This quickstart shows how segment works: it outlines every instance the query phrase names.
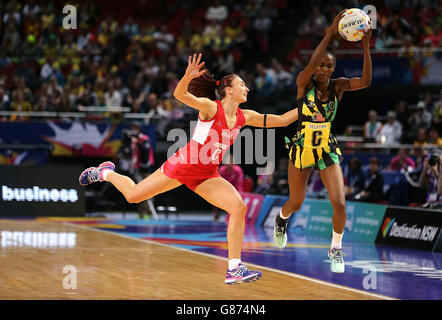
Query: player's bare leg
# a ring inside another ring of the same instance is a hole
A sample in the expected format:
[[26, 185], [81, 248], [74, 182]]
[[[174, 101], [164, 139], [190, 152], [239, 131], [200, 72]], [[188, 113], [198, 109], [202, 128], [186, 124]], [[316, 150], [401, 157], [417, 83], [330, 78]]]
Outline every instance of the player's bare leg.
[[329, 198], [333, 208], [333, 212], [332, 223], [333, 227], [332, 236], [332, 243], [328, 254], [331, 260], [331, 272], [342, 273], [345, 271], [345, 267], [342, 250], [342, 239], [347, 218], [345, 206], [345, 191], [343, 175], [340, 165], [335, 164], [325, 169], [320, 171], [320, 177], [328, 192]]
[[226, 276], [225, 284], [235, 284], [243, 282], [247, 282], [257, 280], [261, 277], [261, 272], [248, 270], [241, 262], [241, 255], [242, 245], [245, 227], [245, 217], [247, 210], [247, 206], [238, 191], [227, 181], [220, 177], [209, 179], [200, 184], [195, 190], [196, 193], [213, 205], [216, 206], [230, 214], [227, 232], [229, 267]]
[[291, 215], [293, 213], [299, 211], [304, 201], [306, 192], [306, 185], [311, 174], [312, 168], [306, 168], [302, 170], [296, 168], [290, 160], [288, 168], [288, 176], [290, 191], [289, 199], [284, 204], [280, 212], [275, 218], [273, 237], [275, 245], [280, 248], [284, 248], [287, 243], [287, 220]]
[[129, 203], [138, 203], [151, 198], [158, 194], [168, 191], [181, 185], [181, 184], [178, 180], [167, 177], [159, 168], [152, 174], [137, 184], [129, 177], [114, 172], [115, 167], [112, 162], [105, 162], [96, 167], [89, 168], [83, 171], [79, 178], [80, 184], [85, 185], [95, 182], [100, 182], [107, 181], [113, 184], [124, 196]]

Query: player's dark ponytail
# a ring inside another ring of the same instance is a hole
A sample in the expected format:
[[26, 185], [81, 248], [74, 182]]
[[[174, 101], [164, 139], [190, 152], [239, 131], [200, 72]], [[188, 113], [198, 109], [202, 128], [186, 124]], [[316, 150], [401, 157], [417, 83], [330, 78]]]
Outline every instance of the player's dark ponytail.
[[189, 92], [197, 97], [205, 97], [211, 99], [211, 100], [222, 99], [225, 97], [225, 88], [231, 85], [231, 81], [238, 75], [234, 74], [230, 74], [225, 76], [219, 80], [216, 80], [210, 73], [206, 67], [202, 68], [207, 71], [199, 77], [192, 80], [189, 85], [188, 90]]

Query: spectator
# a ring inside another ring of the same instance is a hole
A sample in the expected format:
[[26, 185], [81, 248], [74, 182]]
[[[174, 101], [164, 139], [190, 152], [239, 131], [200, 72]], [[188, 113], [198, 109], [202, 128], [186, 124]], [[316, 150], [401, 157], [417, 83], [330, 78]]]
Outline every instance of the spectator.
[[168, 90], [165, 94], [165, 98], [173, 98], [173, 94], [177, 85], [179, 81], [179, 80], [176, 74], [174, 73], [168, 72], [170, 73], [167, 73], [168, 86]]
[[376, 39], [375, 45], [375, 49], [378, 50], [389, 48], [393, 40], [393, 37], [385, 32], [381, 32], [379, 36]]
[[407, 130], [408, 126], [407, 119], [408, 121], [409, 114], [408, 105], [406, 101], [402, 100], [400, 100], [395, 107], [396, 117], [400, 124], [402, 125], [403, 131]]
[[135, 21], [133, 17], [129, 17], [123, 28], [124, 33], [130, 38], [131, 38], [134, 36], [139, 34], [139, 27], [137, 23]]
[[98, 30], [99, 34], [101, 32], [105, 32], [103, 31], [108, 30], [112, 33], [114, 33], [118, 27], [118, 25], [117, 21], [113, 20], [113, 19], [112, 15], [106, 15], [106, 17], [99, 26]]
[[253, 28], [257, 31], [256, 34], [256, 39], [258, 43], [261, 52], [267, 52], [269, 49], [269, 43], [270, 31], [272, 28], [272, 21], [265, 10], [266, 9], [262, 9], [261, 8], [259, 17], [254, 20], [253, 24]]
[[44, 11], [43, 15], [41, 17], [42, 27], [43, 31], [50, 28], [54, 24], [55, 20], [55, 15], [53, 12], [53, 6], [52, 4], [48, 4]]
[[28, 112], [32, 111], [32, 107], [30, 102], [25, 100], [25, 95], [23, 91], [21, 90], [20, 90], [16, 92], [15, 97], [13, 97], [11, 105], [11, 110], [14, 111], [23, 111]]
[[275, 88], [274, 89], [276, 93], [284, 92], [291, 87], [293, 80], [293, 75], [285, 70], [284, 69], [282, 65], [275, 59], [273, 59], [272, 62], [272, 69], [274, 73], [275, 84]]
[[410, 35], [408, 34], [404, 37], [403, 44], [399, 49], [398, 54], [399, 57], [411, 58], [415, 56], [417, 51], [416, 48], [413, 43], [413, 37]]
[[257, 179], [257, 183], [255, 188], [254, 191], [255, 193], [266, 194], [270, 193], [270, 190], [272, 190], [273, 180], [273, 174], [269, 174], [267, 175], [259, 175]]
[[235, 68], [234, 59], [233, 55], [227, 50], [224, 50], [218, 57], [217, 65], [218, 67], [218, 71], [224, 74], [227, 74], [234, 73]]
[[265, 96], [269, 96], [273, 90], [274, 82], [272, 78], [268, 73], [266, 69], [260, 64], [257, 64], [256, 69], [256, 70], [258, 74], [256, 78], [255, 79], [255, 86], [258, 94]]
[[48, 104], [51, 111], [54, 111], [59, 109], [61, 102], [61, 92], [58, 90], [54, 91], [53, 91], [52, 95], [49, 97]]
[[30, 0], [29, 3], [25, 4], [23, 8], [23, 13], [25, 16], [26, 17], [30, 15], [34, 15], [35, 16], [39, 14], [40, 12], [40, 8], [38, 4], [37, 2], [36, 4], [36, 0]]
[[215, 0], [215, 2], [213, 5], [209, 6], [206, 12], [205, 18], [210, 21], [216, 21], [221, 22], [227, 18], [228, 16], [228, 10], [226, 6], [222, 4], [220, 0]]
[[415, 168], [415, 164], [414, 160], [410, 157], [408, 155], [408, 149], [404, 148], [400, 148], [398, 152], [397, 156], [393, 157], [389, 165], [389, 169], [393, 171], [408, 171]]
[[146, 65], [144, 65], [144, 67], [142, 71], [145, 76], [150, 76], [151, 74], [154, 78], [155, 77], [158, 75], [160, 67], [159, 66], [156, 62], [154, 56], [149, 56], [147, 60]]
[[423, 127], [426, 129], [430, 128], [431, 122], [431, 113], [426, 110], [426, 105], [424, 101], [419, 101], [417, 105], [417, 109], [415, 113], [411, 115], [410, 120], [409, 118], [410, 129], [411, 131], [416, 132], [419, 127]]
[[69, 98], [70, 93], [68, 90], [64, 90], [61, 96], [60, 103], [58, 107], [59, 108], [54, 111], [61, 112], [69, 112], [73, 111], [71, 102], [70, 97]]
[[151, 93], [148, 95], [147, 102], [147, 106], [148, 112], [151, 116], [155, 116], [155, 115], [160, 117], [167, 118], [169, 114], [168, 113], [164, 108], [159, 99], [156, 93]]
[[374, 110], [370, 110], [368, 116], [368, 120], [364, 125], [364, 142], [375, 142], [376, 138], [380, 133], [382, 127], [382, 123], [381, 122], [377, 120], [377, 112]]
[[172, 45], [173, 44], [175, 40], [174, 35], [167, 30], [167, 26], [165, 25], [161, 25], [160, 30], [154, 33], [153, 35], [153, 39], [154, 39], [156, 43], [156, 47], [164, 53], [169, 53]]
[[416, 170], [421, 170], [423, 165], [423, 161], [427, 156], [427, 149], [423, 149], [425, 148], [419, 146], [415, 146], [412, 151], [412, 156], [414, 157], [415, 161], [415, 166]]
[[84, 54], [83, 50], [87, 47], [89, 40], [90, 39], [92, 35], [88, 30], [89, 29], [80, 28], [80, 33], [77, 39], [77, 51], [81, 53], [82, 54]]
[[[165, 103], [165, 104], [169, 106], [165, 109], [167, 109], [169, 113], [169, 118], [171, 121], [178, 120], [182, 119], [183, 118], [185, 114], [183, 110], [184, 108], [179, 105], [178, 100], [173, 98], [174, 99], [167, 99]], [[190, 108], [185, 108], [188, 109]]]
[[111, 80], [108, 84], [107, 92], [105, 92], [104, 96], [105, 100], [105, 104], [107, 108], [111, 108], [120, 107], [122, 106], [122, 99], [121, 95], [119, 91], [115, 90], [114, 84]]
[[436, 125], [440, 125], [442, 121], [442, 90], [441, 88], [439, 96], [439, 100], [434, 104], [432, 118], [434, 124]]
[[61, 92], [63, 91], [63, 88], [58, 84], [56, 75], [52, 75], [50, 79], [49, 85], [48, 88], [48, 94], [51, 95], [56, 91]]
[[442, 179], [440, 178], [441, 172], [441, 163], [442, 155], [436, 150], [431, 152], [428, 157], [424, 160], [422, 173], [419, 178], [419, 183], [422, 187], [426, 189], [427, 196], [426, 197], [426, 202], [422, 207], [431, 208], [437, 208], [441, 207], [441, 201], [442, 199], [440, 191], [441, 191], [440, 183]]
[[265, 9], [261, 9], [260, 12], [259, 17], [256, 18], [253, 23], [253, 28], [262, 33], [266, 36], [268, 36], [270, 31], [272, 27], [272, 21], [267, 15], [267, 13]]
[[383, 144], [399, 144], [402, 134], [402, 126], [396, 119], [396, 115], [394, 111], [389, 111], [387, 114], [387, 122], [382, 127], [379, 133], [376, 137], [376, 142]]
[[43, 81], [47, 81], [52, 77], [53, 73], [52, 65], [51, 61], [46, 61], [42, 67], [41, 69], [40, 76], [40, 77]]
[[438, 186], [438, 190], [439, 198], [442, 194], [442, 155], [440, 155], [439, 158], [439, 167]]
[[2, 40], [2, 49], [3, 47], [7, 56], [13, 56], [17, 53], [20, 46], [21, 38], [20, 34], [13, 23], [8, 23], [5, 28]]
[[432, 40], [430, 38], [426, 38], [423, 43], [423, 50], [422, 54], [424, 58], [431, 57], [434, 55], [434, 48]]
[[368, 179], [366, 180], [365, 187], [359, 194], [355, 195], [354, 199], [356, 200], [370, 202], [377, 202], [383, 200], [383, 191], [384, 181], [383, 177], [379, 171], [379, 161], [376, 157], [372, 157], [369, 162], [369, 168]]
[[413, 145], [416, 146], [423, 146], [427, 145], [427, 134], [426, 129], [421, 127], [421, 128], [418, 129], [416, 140], [415, 140]]
[[145, 92], [143, 91], [142, 84], [142, 80], [140, 76], [136, 76], [133, 82], [133, 83], [132, 87], [129, 92], [126, 96], [127, 103], [131, 108], [133, 112], [137, 111], [138, 112], [144, 112], [146, 107], [145, 104]]
[[30, 61], [37, 60], [42, 57], [43, 53], [43, 51], [40, 46], [36, 43], [36, 39], [35, 35], [31, 34], [29, 34], [26, 39], [26, 41], [23, 41], [20, 51], [22, 56], [23, 61]]
[[4, 87], [2, 86], [0, 86], [0, 111], [8, 111], [10, 107], [10, 99]]
[[6, 25], [10, 23], [15, 24], [13, 25], [19, 26], [21, 22], [21, 15], [20, 13], [14, 5], [13, 3], [8, 4], [10, 5], [5, 6], [6, 12], [3, 17], [3, 23]]
[[80, 107], [89, 107], [94, 106], [96, 105], [95, 100], [96, 99], [92, 96], [90, 91], [88, 90], [90, 89], [85, 89], [82, 94], [80, 98], [76, 100], [76, 105]]
[[429, 112], [431, 116], [431, 114], [433, 110], [433, 103], [434, 105], [432, 93], [430, 91], [426, 91], [423, 102], [424, 102], [425, 110]]
[[273, 161], [268, 161], [263, 173], [257, 177], [257, 181], [256, 186], [254, 190], [255, 193], [266, 194], [270, 193], [272, 191], [272, 187], [274, 182], [274, 174], [275, 165]]
[[0, 48], [0, 68], [7, 67], [11, 64], [11, 59], [7, 56], [5, 51], [4, 50]]
[[288, 172], [288, 159], [286, 158], [281, 158], [278, 164], [278, 168], [273, 177], [272, 193], [283, 195], [288, 195], [289, 193]]
[[44, 95], [40, 95], [37, 103], [34, 107], [34, 111], [42, 111], [40, 112], [50, 111], [48, 105], [48, 96]]
[[439, 133], [439, 132], [438, 128], [433, 126], [433, 127], [430, 128], [429, 133], [429, 143], [435, 145], [439, 147], [442, 147], [442, 138], [440, 138]]
[[365, 176], [362, 169], [362, 162], [357, 158], [355, 157], [349, 160], [349, 169], [346, 178], [346, 188], [345, 195], [347, 200], [353, 200], [355, 195], [360, 193], [364, 189], [365, 183]]
[[129, 89], [125, 86], [121, 78], [119, 77], [118, 76], [115, 80], [115, 86], [116, 90], [120, 92], [122, 96], [123, 100], [125, 99], [127, 94], [129, 93]]

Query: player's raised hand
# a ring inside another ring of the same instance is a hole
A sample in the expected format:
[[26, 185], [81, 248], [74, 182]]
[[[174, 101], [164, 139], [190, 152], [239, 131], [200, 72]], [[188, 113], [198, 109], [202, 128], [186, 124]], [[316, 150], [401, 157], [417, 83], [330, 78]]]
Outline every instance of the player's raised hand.
[[345, 10], [340, 11], [335, 17], [333, 21], [328, 30], [331, 34], [337, 34], [338, 32], [338, 28], [339, 22], [344, 14], [347, 10], [348, 9], [343, 9]]
[[205, 63], [204, 61], [200, 63], [202, 55], [201, 53], [197, 56], [194, 52], [193, 56], [189, 56], [188, 61], [188, 65], [185, 74], [185, 76], [191, 79], [197, 78], [198, 77], [205, 73], [205, 70], [201, 70], [201, 69]]
[[370, 27], [364, 36], [363, 40], [363, 44], [364, 46], [368, 46], [369, 48], [370, 42], [370, 41], [372, 33], [372, 29], [371, 22], [369, 22], [370, 26]]

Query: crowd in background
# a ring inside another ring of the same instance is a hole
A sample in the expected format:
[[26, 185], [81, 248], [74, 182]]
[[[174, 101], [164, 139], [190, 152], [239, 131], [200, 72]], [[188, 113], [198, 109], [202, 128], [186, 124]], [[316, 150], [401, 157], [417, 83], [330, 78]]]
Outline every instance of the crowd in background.
[[[442, 47], [442, 0], [378, 0], [369, 2], [376, 11], [376, 33], [371, 40], [372, 47], [376, 49], [399, 49], [397, 55], [402, 57], [427, 56], [434, 56], [434, 47]], [[300, 57], [300, 49], [314, 49], [323, 36], [324, 32], [338, 12], [344, 8], [362, 7], [368, 3], [359, 2], [339, 1], [313, 0], [311, 13], [303, 23], [298, 32], [298, 39], [294, 44], [293, 48], [288, 57]], [[360, 43], [355, 44], [345, 41], [335, 41], [330, 45], [336, 49], [343, 49], [361, 47]], [[416, 48], [424, 48], [422, 52], [418, 53]]]
[[131, 112], [172, 119], [183, 117], [186, 110], [172, 97], [175, 87], [186, 67], [188, 55], [194, 52], [203, 52], [205, 61], [211, 72], [220, 76], [247, 68], [246, 54], [250, 51], [269, 51], [269, 37], [277, 29], [279, 15], [287, 5], [286, 0], [210, 1], [142, 1], [125, 7], [123, 1], [117, 2], [128, 12], [120, 13], [117, 6], [112, 12], [105, 11], [99, 2], [81, 2], [73, 5], [78, 7], [77, 29], [65, 29], [61, 27], [64, 16], [61, 12], [63, 1], [56, 5], [42, 1], [30, 1], [25, 4], [15, 0], [1, 3], [0, 42], [0, 111], [80, 111], [89, 106], [129, 107]]
[[368, 118], [363, 127], [363, 134], [364, 142], [374, 142], [384, 144], [412, 144], [416, 146], [424, 147], [431, 144], [438, 147], [442, 147], [442, 137], [440, 137], [440, 131], [442, 116], [442, 88], [438, 99], [434, 99], [432, 95], [428, 92], [423, 100], [419, 100], [415, 106], [411, 106], [404, 100], [399, 101], [393, 109], [387, 112], [385, 124], [378, 119], [378, 113], [374, 110], [369, 110]]

